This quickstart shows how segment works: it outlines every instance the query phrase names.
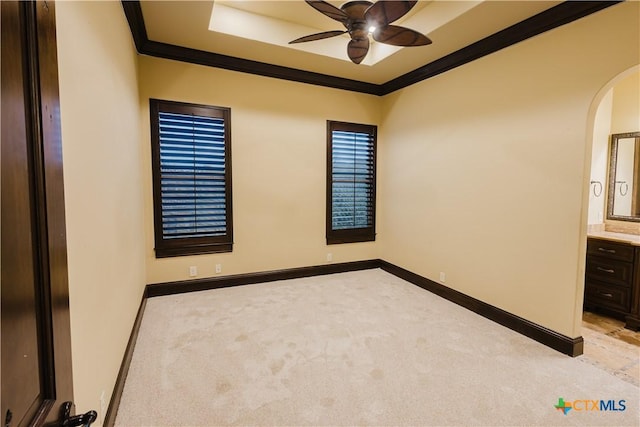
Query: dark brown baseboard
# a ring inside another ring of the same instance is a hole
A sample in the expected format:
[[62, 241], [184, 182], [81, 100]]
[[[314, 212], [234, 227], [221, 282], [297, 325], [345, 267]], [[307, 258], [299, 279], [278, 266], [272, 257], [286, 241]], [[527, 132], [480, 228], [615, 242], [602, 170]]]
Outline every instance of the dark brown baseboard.
[[371, 269], [380, 267], [380, 260], [369, 260], [312, 266], [270, 271], [191, 280], [151, 284], [147, 285], [146, 290], [148, 297], [153, 297], [181, 293], [199, 291], [228, 287], [300, 278], [344, 272]]
[[118, 374], [108, 407], [104, 419], [103, 427], [110, 427], [114, 426], [122, 394], [132, 358], [138, 334], [146, 305], [147, 297], [147, 293], [145, 289], [132, 329]]
[[640, 318], [634, 315], [627, 315], [625, 319], [626, 323], [625, 324], [625, 328], [630, 329], [635, 331], [639, 331], [640, 329]]
[[583, 337], [570, 338], [450, 288], [383, 260], [374, 259], [368, 260], [288, 269], [192, 280], [150, 284], [146, 286], [119, 372], [104, 422], [104, 427], [110, 427], [114, 425], [127, 374], [131, 361], [147, 298], [159, 296], [252, 284], [362, 270], [380, 268], [398, 277], [517, 332], [560, 352], [575, 357], [583, 354]]
[[381, 260], [380, 267], [384, 270], [415, 285], [431, 292], [486, 318], [502, 325], [558, 351], [573, 357], [583, 354], [583, 337], [571, 338], [556, 332], [506, 311], [457, 291], [388, 262]]

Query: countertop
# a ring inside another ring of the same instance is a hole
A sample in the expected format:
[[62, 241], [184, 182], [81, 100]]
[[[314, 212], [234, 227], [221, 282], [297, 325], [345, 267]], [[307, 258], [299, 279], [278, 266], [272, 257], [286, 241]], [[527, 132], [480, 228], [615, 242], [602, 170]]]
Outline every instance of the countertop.
[[595, 231], [591, 232], [588, 232], [587, 237], [597, 238], [625, 243], [628, 243], [635, 246], [640, 246], [640, 235], [629, 234], [617, 232], [603, 231]]

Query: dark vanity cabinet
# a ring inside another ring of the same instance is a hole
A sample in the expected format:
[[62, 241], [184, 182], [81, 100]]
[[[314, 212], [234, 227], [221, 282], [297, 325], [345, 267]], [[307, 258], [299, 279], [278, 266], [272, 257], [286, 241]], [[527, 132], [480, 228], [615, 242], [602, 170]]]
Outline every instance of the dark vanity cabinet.
[[600, 312], [626, 321], [626, 327], [637, 330], [640, 325], [639, 309], [640, 287], [640, 247], [625, 243], [602, 239], [588, 238], [587, 243], [587, 253], [585, 279], [585, 290], [584, 305], [585, 309]]

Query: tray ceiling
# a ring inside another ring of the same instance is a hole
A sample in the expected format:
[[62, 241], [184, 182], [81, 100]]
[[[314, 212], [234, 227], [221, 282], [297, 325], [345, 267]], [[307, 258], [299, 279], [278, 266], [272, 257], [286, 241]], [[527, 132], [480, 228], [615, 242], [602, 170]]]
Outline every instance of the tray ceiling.
[[[400, 48], [374, 42], [367, 58], [359, 66], [348, 59], [346, 51], [349, 36], [340, 36], [312, 42], [290, 45], [289, 41], [312, 33], [343, 29], [341, 24], [320, 13], [301, 0], [207, 0], [203, 1], [123, 0], [122, 4], [139, 53], [159, 57], [277, 78], [378, 95], [383, 95], [436, 75], [616, 4], [621, 1], [564, 1], [420, 0], [410, 12], [394, 23], [424, 33], [433, 41], [432, 45]], [[328, 0], [338, 8], [342, 2]]]

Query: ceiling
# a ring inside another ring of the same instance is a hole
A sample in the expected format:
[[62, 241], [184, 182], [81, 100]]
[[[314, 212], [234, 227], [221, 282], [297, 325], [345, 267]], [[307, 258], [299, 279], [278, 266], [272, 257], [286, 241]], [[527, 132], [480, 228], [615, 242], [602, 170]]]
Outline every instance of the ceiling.
[[[413, 29], [428, 36], [434, 42], [427, 46], [399, 48], [374, 42], [363, 64], [356, 65], [348, 59], [346, 49], [349, 38], [345, 35], [312, 42], [290, 45], [289, 41], [302, 36], [323, 31], [344, 29], [340, 23], [325, 16], [301, 0], [212, 0], [206, 1], [158, 1], [122, 2], [136, 39], [133, 9], [140, 28], [138, 37], [168, 53], [160, 56], [175, 58], [196, 54], [202, 59], [191, 61], [215, 66], [220, 57], [233, 66], [222, 66], [252, 73], [251, 64], [267, 67], [268, 72], [259, 74], [278, 76], [279, 70], [290, 69], [314, 73], [337, 80], [348, 79], [367, 85], [364, 91], [374, 88], [431, 64], [453, 57], [466, 48], [480, 44], [487, 38], [493, 40], [496, 47], [467, 60], [471, 60], [549, 29], [548, 20], [560, 8], [570, 10], [574, 20], [594, 11], [576, 13], [577, 9], [585, 9], [584, 3], [599, 4], [606, 2], [519, 1], [496, 1], [422, 0], [406, 15], [394, 23]], [[527, 30], [526, 20], [545, 11], [546, 23], [530, 34], [515, 34]], [[498, 38], [510, 31], [512, 40], [501, 44]], [[238, 58], [243, 59], [241, 68], [233, 64]], [[327, 1], [337, 7], [341, 6], [341, 1]], [[141, 53], [153, 54], [154, 46]], [[554, 22], [553, 27], [570, 21]], [[135, 40], [140, 52], [140, 43]]]

